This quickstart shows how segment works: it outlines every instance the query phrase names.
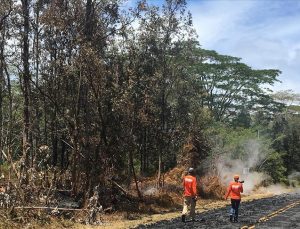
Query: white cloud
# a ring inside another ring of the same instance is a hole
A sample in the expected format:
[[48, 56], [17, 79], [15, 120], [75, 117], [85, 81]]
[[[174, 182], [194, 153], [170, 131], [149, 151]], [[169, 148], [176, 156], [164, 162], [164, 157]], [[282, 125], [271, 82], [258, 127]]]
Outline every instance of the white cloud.
[[255, 68], [275, 68], [281, 70], [283, 74], [278, 78], [284, 83], [275, 85], [273, 89], [276, 90], [291, 89], [300, 94], [300, 66], [298, 63], [300, 56], [300, 42], [298, 38], [300, 37], [300, 16], [299, 12], [300, 8], [300, 1], [267, 1], [245, 0], [241, 1], [223, 0], [204, 0], [202, 1], [192, 1], [189, 6], [193, 16], [195, 27], [199, 36], [199, 41], [203, 48], [215, 50], [222, 54], [226, 54], [234, 56], [241, 57], [244, 62]]

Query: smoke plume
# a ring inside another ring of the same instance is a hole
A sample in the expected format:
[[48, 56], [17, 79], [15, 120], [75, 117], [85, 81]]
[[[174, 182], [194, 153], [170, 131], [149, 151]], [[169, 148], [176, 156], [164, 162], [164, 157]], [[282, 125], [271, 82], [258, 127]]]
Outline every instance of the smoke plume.
[[233, 176], [237, 173], [240, 177], [240, 180], [244, 180], [245, 182], [243, 186], [244, 188], [244, 193], [247, 194], [251, 193], [255, 188], [256, 186], [260, 184], [263, 180], [268, 179], [268, 175], [264, 173], [254, 171], [254, 168], [261, 164], [265, 157], [266, 156], [264, 152], [262, 152], [260, 145], [258, 141], [251, 139], [253, 140], [248, 140], [242, 144], [242, 148], [240, 149], [240, 153], [239, 158], [232, 159], [234, 155], [230, 154], [227, 154], [218, 159], [217, 168], [221, 179], [224, 185], [228, 185], [229, 182], [233, 180]]

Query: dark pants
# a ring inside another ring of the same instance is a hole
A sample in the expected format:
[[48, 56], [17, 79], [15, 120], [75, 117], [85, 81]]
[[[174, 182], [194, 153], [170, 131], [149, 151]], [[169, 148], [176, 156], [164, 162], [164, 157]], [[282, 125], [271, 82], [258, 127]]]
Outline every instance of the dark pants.
[[238, 218], [238, 210], [240, 203], [241, 200], [231, 199], [231, 203], [230, 216], [235, 217], [233, 218], [237, 220]]

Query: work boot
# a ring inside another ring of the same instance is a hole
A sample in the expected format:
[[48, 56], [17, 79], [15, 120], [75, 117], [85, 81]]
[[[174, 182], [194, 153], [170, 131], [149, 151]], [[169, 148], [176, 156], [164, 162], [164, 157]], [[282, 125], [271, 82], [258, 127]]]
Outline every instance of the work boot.
[[184, 215], [183, 214], [181, 218], [183, 223], [184, 222], [186, 221], [186, 216]]
[[237, 223], [238, 221], [238, 217], [234, 217], [234, 223]]
[[234, 216], [230, 215], [230, 222], [233, 222], [233, 217]]

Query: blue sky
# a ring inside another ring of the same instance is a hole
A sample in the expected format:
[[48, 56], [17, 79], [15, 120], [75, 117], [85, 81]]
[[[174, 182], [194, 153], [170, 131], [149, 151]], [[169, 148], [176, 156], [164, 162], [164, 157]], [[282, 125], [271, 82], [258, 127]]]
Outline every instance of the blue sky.
[[216, 50], [220, 53], [234, 56], [241, 57], [243, 62], [257, 69], [264, 69], [273, 68], [283, 71], [279, 78], [283, 83], [276, 83], [272, 89], [275, 91], [291, 89], [295, 92], [300, 93], [300, 0], [189, 0], [188, 7], [193, 16], [194, 26], [199, 36], [199, 41], [203, 48]]

